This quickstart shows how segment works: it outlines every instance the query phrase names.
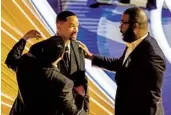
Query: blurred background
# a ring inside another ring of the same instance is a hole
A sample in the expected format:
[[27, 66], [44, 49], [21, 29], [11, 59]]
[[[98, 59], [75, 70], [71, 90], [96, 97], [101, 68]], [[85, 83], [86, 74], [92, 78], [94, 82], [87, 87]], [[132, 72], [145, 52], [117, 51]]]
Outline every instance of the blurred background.
[[[171, 47], [171, 0], [1, 0], [1, 68], [1, 115], [8, 115], [17, 93], [18, 89], [15, 74], [12, 70], [8, 69], [4, 62], [8, 53], [11, 49], [14, 44], [29, 30], [34, 29], [40, 31], [43, 37], [42, 39], [46, 39], [52, 36], [56, 33], [56, 26], [55, 22], [56, 16], [59, 12], [65, 10], [69, 10], [73, 12], [78, 16], [80, 23], [79, 31], [77, 39], [85, 43], [92, 53], [98, 54], [111, 57], [120, 57], [125, 47], [123, 43], [119, 28], [121, 18], [123, 11], [130, 7], [135, 6], [139, 6], [143, 8], [146, 12], [149, 18], [149, 27], [150, 33], [157, 41], [159, 45], [163, 51], [167, 60], [167, 67], [164, 76], [163, 87], [162, 91], [164, 108], [165, 110], [165, 115], [171, 115]], [[86, 63], [86, 74], [89, 79], [90, 109], [90, 115], [113, 115], [114, 111], [116, 85], [114, 79], [115, 73], [111, 72], [105, 71], [99, 68], [91, 67], [91, 62], [85, 59]], [[34, 40], [28, 41], [24, 52], [28, 51], [31, 45], [41, 40], [32, 39]]]

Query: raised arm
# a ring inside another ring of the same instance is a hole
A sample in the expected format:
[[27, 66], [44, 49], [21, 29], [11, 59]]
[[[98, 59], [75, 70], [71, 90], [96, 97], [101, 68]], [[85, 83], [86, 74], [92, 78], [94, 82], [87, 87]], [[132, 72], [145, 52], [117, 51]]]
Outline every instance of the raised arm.
[[7, 67], [15, 71], [16, 71], [18, 61], [20, 58], [22, 54], [26, 44], [26, 41], [35, 37], [38, 38], [42, 37], [41, 36], [39, 32], [35, 30], [31, 30], [29, 31], [15, 44], [8, 54], [6, 59], [5, 61], [5, 65], [6, 63]]
[[112, 71], [117, 71], [119, 67], [120, 61], [119, 63], [119, 59], [115, 58], [111, 58], [103, 56], [97, 55], [93, 55], [91, 59], [92, 59], [92, 65], [97, 66], [101, 68], [102, 68]]
[[77, 42], [80, 44], [79, 47], [82, 48], [85, 53], [86, 57], [87, 58], [91, 60], [92, 60], [92, 65], [97, 66], [101, 68], [102, 68], [112, 71], [116, 71], [119, 67], [120, 62], [119, 59], [115, 58], [110, 58], [98, 55], [95, 55], [90, 52], [86, 46], [86, 45], [79, 41]]
[[6, 59], [5, 62], [6, 66], [7, 64], [7, 67], [15, 71], [16, 71], [18, 61], [21, 56], [23, 51], [26, 44], [26, 40], [22, 38], [22, 39], [19, 40], [13, 47], [8, 54]]

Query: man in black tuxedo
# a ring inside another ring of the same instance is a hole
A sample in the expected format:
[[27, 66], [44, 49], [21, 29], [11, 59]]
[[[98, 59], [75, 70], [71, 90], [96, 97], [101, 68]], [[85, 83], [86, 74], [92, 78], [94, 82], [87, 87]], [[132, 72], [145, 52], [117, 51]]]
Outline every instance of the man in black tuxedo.
[[142, 9], [137, 7], [133, 7], [126, 10], [123, 14], [121, 20], [120, 30], [123, 35], [123, 39], [126, 43], [127, 46], [123, 54], [119, 59], [115, 58], [110, 58], [102, 56], [92, 54], [83, 43], [80, 43], [80, 47], [84, 50], [88, 58], [92, 60], [92, 65], [107, 69], [116, 72], [115, 80], [117, 85], [117, 88], [115, 102], [115, 115], [164, 115], [162, 103], [161, 89], [162, 87], [163, 73], [165, 69], [165, 59], [161, 49], [156, 41], [148, 32], [148, 19], [146, 13]]
[[[84, 104], [84, 109], [88, 114], [89, 108], [89, 104], [88, 85], [88, 80], [86, 76], [85, 75], [85, 63], [83, 50], [80, 48], [78, 42], [76, 42], [77, 36], [78, 31], [79, 23], [77, 16], [72, 12], [68, 11], [61, 11], [57, 16], [56, 20], [57, 32], [57, 36], [62, 37], [63, 40], [64, 38], [65, 44], [65, 52], [63, 60], [61, 60], [58, 64], [58, 65], [60, 72], [72, 80], [73, 80], [74, 84], [74, 87], [77, 87], [80, 91], [84, 90], [85, 91]], [[77, 100], [76, 101], [80, 102], [83, 100]]]
[[[55, 39], [45, 40], [36, 44], [31, 47], [29, 52], [21, 56], [24, 47], [27, 39], [34, 37], [40, 37], [40, 35], [37, 31], [31, 30], [24, 37], [24, 39], [22, 39], [16, 44], [14, 46], [7, 56], [6, 63], [8, 67], [12, 68], [16, 72], [19, 89], [18, 95], [16, 99], [10, 112], [10, 115], [85, 115], [85, 113], [81, 106], [82, 106], [84, 102], [80, 103], [75, 102], [73, 95], [73, 90], [74, 82], [69, 79], [60, 73], [56, 66], [57, 62], [59, 62], [64, 51], [64, 41], [61, 39]], [[84, 98], [84, 92], [78, 92], [76, 97], [80, 100]], [[38, 46], [42, 50], [35, 50], [32, 48], [38, 44], [42, 44]], [[75, 88], [76, 92], [79, 89]]]

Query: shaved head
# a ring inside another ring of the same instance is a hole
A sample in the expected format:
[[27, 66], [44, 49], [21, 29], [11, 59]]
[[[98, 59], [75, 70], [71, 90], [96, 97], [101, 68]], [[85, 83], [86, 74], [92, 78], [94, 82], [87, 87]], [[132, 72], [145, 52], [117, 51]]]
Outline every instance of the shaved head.
[[120, 30], [123, 36], [123, 40], [130, 43], [142, 37], [148, 33], [148, 18], [145, 11], [142, 9], [138, 7], [134, 7], [130, 8], [127, 8], [129, 9], [125, 10], [121, 18], [121, 21]]
[[148, 19], [147, 15], [144, 10], [138, 7], [133, 7], [131, 8], [130, 8], [125, 11], [124, 10], [124, 14], [125, 14], [129, 15], [129, 19], [130, 23], [134, 24], [132, 23], [138, 23], [140, 26], [140, 28], [144, 29], [148, 28]]

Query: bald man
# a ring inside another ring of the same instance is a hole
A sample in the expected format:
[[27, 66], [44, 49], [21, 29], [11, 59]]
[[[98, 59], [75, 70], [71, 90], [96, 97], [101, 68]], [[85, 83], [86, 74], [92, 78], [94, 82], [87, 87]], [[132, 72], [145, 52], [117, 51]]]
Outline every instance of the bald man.
[[111, 71], [115, 71], [116, 73], [115, 79], [117, 86], [116, 96], [115, 101], [115, 115], [164, 115], [161, 96], [161, 90], [163, 77], [163, 73], [165, 69], [165, 59], [163, 54], [159, 46], [154, 38], [149, 35], [148, 30], [148, 19], [146, 13], [142, 9], [137, 7], [133, 7], [126, 10], [123, 14], [121, 20], [120, 30], [123, 36], [123, 40], [124, 40], [127, 46], [123, 54], [119, 59], [115, 58], [110, 58], [102, 56], [92, 54], [83, 43], [80, 43], [80, 47], [84, 50], [88, 58], [92, 60], [92, 65], [98, 66], [98, 67], [107, 69]]

